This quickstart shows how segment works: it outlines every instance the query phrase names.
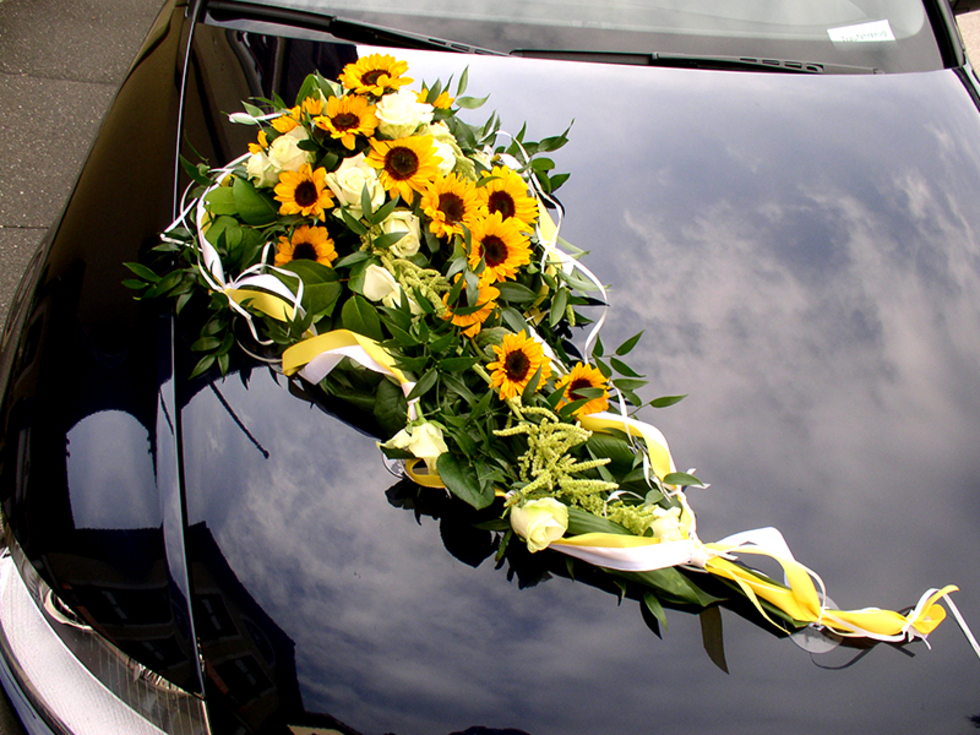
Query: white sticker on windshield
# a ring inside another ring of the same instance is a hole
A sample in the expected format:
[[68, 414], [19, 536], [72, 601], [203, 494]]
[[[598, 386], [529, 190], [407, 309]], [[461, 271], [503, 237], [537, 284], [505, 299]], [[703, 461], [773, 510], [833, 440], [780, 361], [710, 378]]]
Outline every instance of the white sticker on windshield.
[[860, 24], [828, 29], [828, 34], [832, 42], [840, 42], [844, 43], [855, 42], [883, 42], [896, 40], [890, 27], [889, 20], [874, 21]]

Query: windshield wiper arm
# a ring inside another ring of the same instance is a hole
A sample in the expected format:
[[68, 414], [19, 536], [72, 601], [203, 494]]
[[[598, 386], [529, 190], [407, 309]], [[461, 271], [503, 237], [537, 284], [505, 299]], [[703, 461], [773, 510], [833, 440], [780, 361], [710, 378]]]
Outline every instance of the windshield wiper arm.
[[861, 74], [884, 73], [877, 68], [831, 63], [799, 61], [745, 56], [703, 56], [683, 54], [615, 52], [575, 50], [518, 49], [511, 52], [512, 55], [524, 57], [630, 65], [719, 70], [761, 71], [810, 74]]
[[329, 15], [324, 15], [283, 7], [212, 0], [206, 4], [207, 13], [217, 21], [226, 23], [232, 20], [245, 20], [281, 24], [328, 33], [338, 39], [364, 44], [423, 50], [433, 50], [486, 55], [505, 55], [500, 52], [453, 41]]

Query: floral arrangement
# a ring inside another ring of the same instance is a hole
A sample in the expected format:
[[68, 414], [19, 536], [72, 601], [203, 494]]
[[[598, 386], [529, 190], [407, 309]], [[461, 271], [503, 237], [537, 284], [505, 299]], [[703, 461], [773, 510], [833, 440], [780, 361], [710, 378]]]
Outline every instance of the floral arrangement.
[[[625, 361], [640, 334], [607, 353], [598, 333], [604, 317], [605, 290], [559, 233], [561, 209], [550, 196], [565, 180], [547, 154], [564, 146], [568, 132], [536, 142], [503, 133], [495, 114], [482, 126], [467, 124], [457, 113], [483, 103], [465, 95], [466, 73], [454, 85], [436, 82], [411, 92], [406, 63], [377, 53], [347, 66], [336, 82], [315, 74], [306, 79], [292, 108], [279, 100], [248, 104], [230, 120], [258, 128], [248, 153], [218, 169], [183, 162], [194, 183], [181, 216], [162, 237], [156, 267], [128, 263], [139, 298], [172, 297], [178, 314], [194, 311], [204, 323], [192, 349], [201, 355], [191, 378], [216, 368], [226, 374], [235, 345], [328, 395], [345, 400], [377, 428], [380, 451], [423, 488], [443, 488], [466, 504], [490, 514], [483, 527], [498, 533], [498, 558], [518, 538], [534, 553], [549, 549], [578, 560], [640, 599], [646, 615], [663, 622], [665, 605], [708, 611], [724, 598], [744, 598], [776, 630], [815, 626], [830, 635], [901, 643], [927, 636], [946, 615], [937, 602], [955, 587], [928, 591], [909, 614], [875, 609], [829, 610], [819, 577], [797, 563], [777, 530], [761, 528], [708, 545], [700, 541], [684, 487], [702, 484], [690, 473], [678, 472], [661, 433], [635, 416], [644, 404], [636, 392], [645, 382]], [[783, 567], [785, 582], [776, 581], [738, 561], [752, 555], [770, 557]], [[581, 352], [571, 339], [581, 326], [589, 330]], [[676, 395], [650, 402], [658, 408], [678, 401]], [[587, 307], [602, 313], [592, 322]]]

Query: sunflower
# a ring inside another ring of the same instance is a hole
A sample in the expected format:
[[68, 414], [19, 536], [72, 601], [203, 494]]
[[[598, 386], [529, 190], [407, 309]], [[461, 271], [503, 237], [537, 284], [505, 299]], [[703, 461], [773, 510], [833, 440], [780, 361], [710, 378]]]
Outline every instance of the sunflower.
[[530, 262], [531, 253], [527, 236], [521, 232], [519, 220], [510, 219], [504, 220], [498, 211], [488, 216], [477, 220], [471, 228], [471, 248], [468, 260], [472, 268], [476, 268], [482, 259], [486, 267], [481, 277], [492, 283], [516, 277], [517, 268]]
[[427, 188], [422, 197], [421, 206], [426, 215], [431, 219], [430, 230], [438, 236], [448, 238], [454, 234], [463, 234], [463, 227], [472, 228], [479, 212], [476, 187], [474, 183], [466, 179], [458, 178], [454, 172], [447, 176], [437, 179]]
[[284, 215], [297, 214], [318, 219], [323, 219], [324, 210], [334, 205], [332, 193], [326, 184], [326, 169], [322, 167], [315, 170], [308, 163], [302, 165], [298, 172], [282, 171], [279, 175], [279, 182], [275, 187], [275, 199], [281, 203], [279, 213]]
[[348, 150], [354, 150], [357, 134], [369, 137], [373, 135], [379, 121], [375, 114], [375, 107], [368, 102], [366, 98], [354, 95], [348, 95], [341, 98], [333, 97], [328, 100], [325, 115], [314, 117], [313, 121], [317, 127], [329, 133], [333, 139], [339, 139]]
[[578, 362], [569, 373], [557, 382], [556, 388], [564, 388], [564, 395], [557, 407], [585, 398], [575, 392], [584, 388], [599, 388], [603, 390], [603, 395], [592, 399], [574, 411], [575, 416], [586, 415], [608, 410], [608, 380], [597, 368]]
[[[282, 115], [272, 120], [271, 124], [274, 129], [281, 134], [286, 134], [299, 126], [298, 120], [290, 114]], [[298, 107], [294, 109], [298, 111]]]
[[484, 174], [484, 178], [493, 178], [478, 189], [482, 206], [491, 214], [498, 212], [505, 221], [512, 218], [520, 222], [520, 230], [530, 231], [538, 217], [538, 205], [534, 198], [528, 196], [528, 187], [524, 180], [515, 172], [505, 166], [496, 166], [489, 172]]
[[322, 114], [324, 103], [322, 97], [316, 96], [318, 97], [307, 97], [303, 100], [300, 108], [302, 112], [311, 116], [317, 116]]
[[[491, 314], [496, 307], [496, 300], [500, 295], [499, 290], [487, 283], [481, 282], [475, 311], [470, 311], [465, 287], [461, 292], [457, 302], [451, 306], [448, 302], [449, 294], [443, 295], [443, 301], [449, 309], [449, 317], [455, 326], [464, 327], [463, 335], [470, 337], [474, 337], [481, 331], [482, 325]], [[455, 313], [456, 309], [468, 312], [459, 314]], [[456, 281], [463, 275], [457, 274]]]
[[442, 158], [436, 155], [432, 137], [424, 135], [407, 137], [391, 141], [378, 141], [374, 139], [369, 140], [372, 149], [365, 159], [368, 164], [379, 170], [379, 179], [387, 191], [399, 194], [408, 204], [412, 204], [415, 190], [421, 194], [438, 175], [438, 165]]
[[302, 225], [294, 231], [291, 238], [280, 236], [274, 265], [281, 266], [293, 260], [312, 260], [329, 267], [338, 256], [332, 240], [329, 236], [326, 228], [322, 227]]
[[255, 154], [263, 152], [267, 150], [269, 146], [266, 132], [264, 130], [260, 130], [257, 137], [257, 143], [249, 143], [248, 148], [250, 153]]
[[411, 83], [413, 79], [400, 77], [409, 69], [406, 61], [399, 61], [390, 55], [372, 54], [353, 63], [346, 65], [339, 79], [345, 88], [359, 94], [367, 94], [380, 97], [390, 92], [396, 91], [400, 87]]
[[530, 381], [540, 368], [541, 373], [539, 388], [551, 374], [550, 358], [544, 355], [541, 344], [528, 337], [522, 332], [504, 335], [501, 346], [493, 345], [493, 349], [499, 359], [495, 362], [490, 363], [486, 366], [491, 372], [491, 385], [499, 391], [499, 397], [503, 400], [521, 395]]
[[422, 89], [417, 96], [417, 101], [421, 103], [431, 104], [434, 108], [445, 109], [450, 109], [452, 104], [455, 100], [449, 96], [448, 91], [444, 91], [436, 97], [436, 99], [431, 102], [428, 101], [429, 91], [424, 85]]

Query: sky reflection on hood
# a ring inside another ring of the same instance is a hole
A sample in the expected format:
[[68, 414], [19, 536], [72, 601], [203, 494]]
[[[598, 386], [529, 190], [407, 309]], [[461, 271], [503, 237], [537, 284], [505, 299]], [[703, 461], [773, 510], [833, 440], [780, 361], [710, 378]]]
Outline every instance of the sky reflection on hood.
[[[522, 84], [526, 64], [470, 57], [472, 95], [489, 79], [506, 128], [529, 118], [530, 138], [556, 133], [575, 117], [571, 144], [553, 157], [574, 176], [560, 193], [568, 210], [563, 235], [594, 254], [585, 261], [613, 289], [605, 344], [612, 347], [641, 328], [647, 333], [629, 362], [652, 378], [645, 396], [691, 393], [678, 407], [644, 415], [665, 431], [680, 467], [694, 466], [712, 488], [690, 491], [704, 541], [757, 526], [779, 526], [800, 560], [822, 574], [834, 599], [845, 607], [912, 605], [926, 588], [954, 582], [965, 588], [955, 599], [980, 630], [980, 596], [976, 589], [980, 413], [980, 244], [971, 224], [979, 222], [980, 135], [977, 112], [952, 73], [830, 79], [601, 67], [545, 62], [549, 86]], [[830, 672], [814, 666], [808, 654], [732, 615], [725, 616], [730, 677], [716, 670], [702, 653], [697, 617], [671, 612], [663, 642], [647, 631], [635, 606], [583, 585], [557, 578], [523, 591], [487, 560], [475, 571], [446, 553], [436, 522], [388, 505], [383, 492], [392, 482], [371, 439], [301, 402], [257, 372], [248, 391], [232, 378], [218, 386], [270, 457], [262, 456], [205, 390], [184, 411], [190, 524], [206, 521], [234, 573], [294, 643], [305, 709], [327, 712], [366, 733], [449, 733], [475, 724], [547, 733], [964, 731], [979, 708], [980, 668], [950, 619], [933, 635], [934, 651], [916, 645], [914, 659], [882, 646], [850, 669]], [[429, 54], [405, 54], [416, 79], [433, 79]]]

